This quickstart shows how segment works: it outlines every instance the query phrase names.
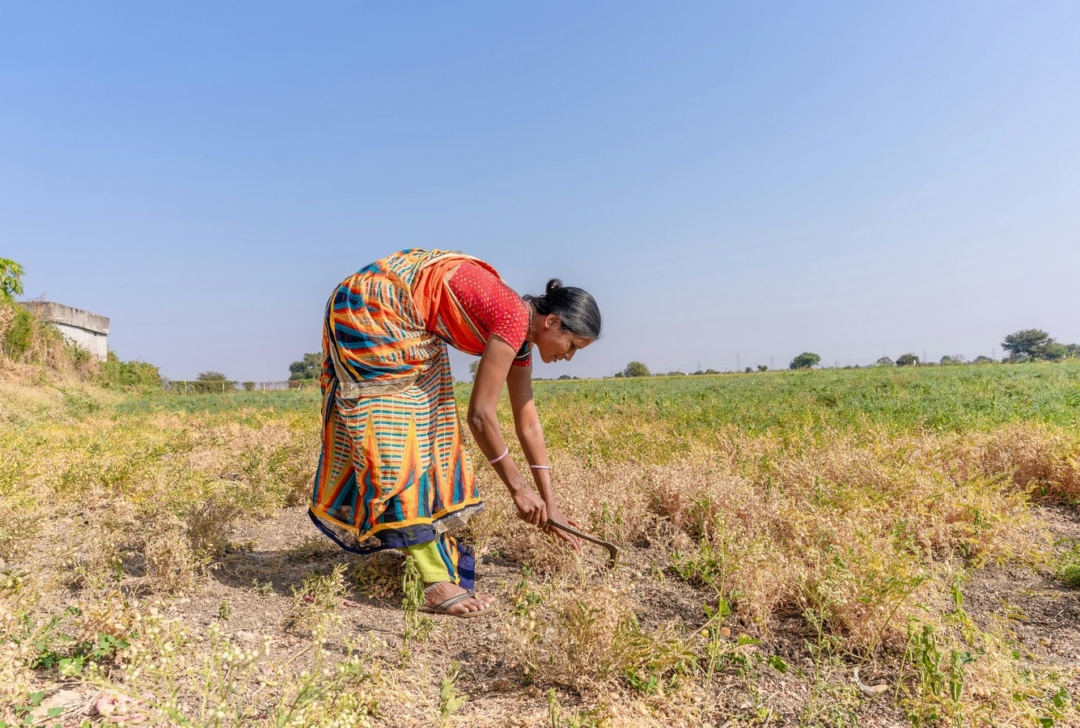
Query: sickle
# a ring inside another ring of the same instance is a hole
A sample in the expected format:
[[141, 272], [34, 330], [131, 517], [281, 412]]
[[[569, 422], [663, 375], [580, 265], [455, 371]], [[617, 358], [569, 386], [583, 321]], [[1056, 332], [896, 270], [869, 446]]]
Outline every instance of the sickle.
[[617, 565], [619, 556], [619, 549], [613, 544], [590, 535], [581, 532], [571, 526], [548, 519], [546, 523], [572, 535], [595, 544], [601, 546], [607, 550], [609, 556], [607, 564], [608, 569], [613, 568]]

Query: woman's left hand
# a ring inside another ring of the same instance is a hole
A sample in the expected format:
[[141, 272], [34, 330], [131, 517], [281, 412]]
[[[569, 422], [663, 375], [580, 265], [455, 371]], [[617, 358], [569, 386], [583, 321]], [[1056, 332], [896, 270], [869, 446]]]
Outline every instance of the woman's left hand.
[[[542, 529], [547, 533], [561, 539], [571, 546], [576, 552], [580, 552], [581, 545], [579, 539], [571, 534], [549, 525]], [[549, 521], [554, 521], [574, 527], [578, 529], [578, 524], [564, 515], [555, 503], [547, 503], [547, 517]]]

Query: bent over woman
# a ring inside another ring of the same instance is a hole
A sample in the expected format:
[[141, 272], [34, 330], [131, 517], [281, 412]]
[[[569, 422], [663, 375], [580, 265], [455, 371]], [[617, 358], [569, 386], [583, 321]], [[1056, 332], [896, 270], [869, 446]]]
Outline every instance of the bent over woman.
[[[602, 321], [595, 301], [587, 292], [550, 281], [544, 295], [518, 297], [486, 262], [457, 252], [412, 249], [400, 252], [369, 265], [341, 283], [330, 298], [325, 314], [321, 384], [323, 399], [322, 448], [310, 506], [312, 521], [342, 548], [361, 555], [393, 547], [415, 557], [425, 584], [426, 611], [472, 617], [491, 609], [492, 599], [473, 590], [475, 560], [470, 549], [449, 533], [481, 510], [482, 504], [456, 413], [447, 345], [480, 357], [466, 420], [479, 447], [510, 492], [519, 518], [543, 528], [548, 519], [572, 524], [559, 509], [551, 485], [544, 440], [532, 397], [531, 359], [534, 348], [545, 362], [568, 360], [599, 336]], [[508, 389], [516, 431], [539, 495], [534, 492], [510, 456], [496, 414], [496, 406], [504, 384]], [[549, 527], [547, 531], [578, 548], [575, 538]]]

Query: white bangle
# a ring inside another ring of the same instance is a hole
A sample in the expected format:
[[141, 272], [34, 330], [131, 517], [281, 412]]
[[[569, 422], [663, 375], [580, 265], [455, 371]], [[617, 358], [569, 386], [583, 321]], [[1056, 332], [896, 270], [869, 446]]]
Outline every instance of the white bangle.
[[550, 465], [546, 465], [530, 464], [529, 467], [534, 470], [550, 470]]

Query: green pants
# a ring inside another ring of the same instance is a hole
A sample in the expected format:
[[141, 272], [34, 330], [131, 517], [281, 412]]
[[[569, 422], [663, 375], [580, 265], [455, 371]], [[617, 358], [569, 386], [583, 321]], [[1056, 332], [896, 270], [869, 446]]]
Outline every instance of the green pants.
[[470, 549], [461, 545], [449, 534], [443, 533], [437, 539], [425, 543], [404, 548], [403, 552], [414, 557], [424, 583], [431, 583], [449, 581], [471, 590], [474, 584], [474, 571], [475, 561]]

